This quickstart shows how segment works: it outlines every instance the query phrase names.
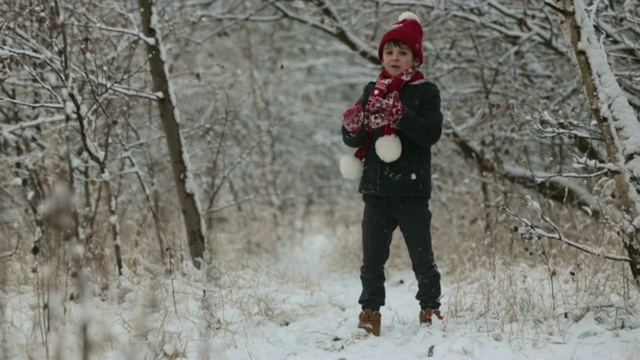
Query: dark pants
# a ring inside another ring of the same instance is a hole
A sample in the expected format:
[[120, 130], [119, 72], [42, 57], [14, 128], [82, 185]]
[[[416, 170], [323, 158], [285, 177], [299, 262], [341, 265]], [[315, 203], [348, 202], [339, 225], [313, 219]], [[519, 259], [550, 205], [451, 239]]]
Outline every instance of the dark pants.
[[359, 301], [363, 309], [370, 309], [375, 311], [385, 304], [384, 267], [389, 255], [393, 232], [398, 226], [403, 235], [412, 263], [412, 268], [418, 282], [418, 291], [416, 297], [422, 309], [429, 307], [435, 309], [440, 307], [439, 299], [441, 295], [440, 276], [434, 260], [430, 230], [431, 215], [428, 203], [430, 199], [423, 197], [392, 197], [369, 195], [363, 195], [364, 209], [362, 228], [363, 262], [360, 275], [363, 289]]

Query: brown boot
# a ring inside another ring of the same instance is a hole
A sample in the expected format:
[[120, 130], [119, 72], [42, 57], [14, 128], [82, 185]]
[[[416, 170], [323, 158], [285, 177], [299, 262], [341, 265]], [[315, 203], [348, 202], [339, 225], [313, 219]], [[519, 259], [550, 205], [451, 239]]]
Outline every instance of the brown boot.
[[358, 328], [364, 329], [367, 333], [372, 334], [379, 337], [381, 328], [381, 315], [379, 311], [373, 311], [369, 309], [364, 309], [359, 315], [359, 321]]
[[440, 320], [444, 319], [443, 318], [439, 310], [439, 309], [426, 308], [422, 310], [421, 311], [419, 315], [420, 323], [420, 325], [424, 324], [428, 326], [432, 325], [432, 316], [434, 315]]

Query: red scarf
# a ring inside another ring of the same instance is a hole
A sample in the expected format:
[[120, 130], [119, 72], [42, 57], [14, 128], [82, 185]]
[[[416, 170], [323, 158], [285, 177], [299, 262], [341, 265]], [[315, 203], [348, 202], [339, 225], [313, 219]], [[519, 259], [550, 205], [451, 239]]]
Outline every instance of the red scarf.
[[387, 123], [381, 127], [381, 136], [395, 134], [398, 130], [390, 123], [390, 119], [386, 119], [382, 118], [380, 113], [374, 113], [370, 110], [374, 107], [373, 105], [390, 96], [401, 89], [405, 83], [411, 83], [424, 79], [424, 75], [414, 67], [412, 67], [396, 77], [392, 77], [385, 69], [380, 73], [377, 79], [376, 83], [369, 96], [365, 110], [365, 127], [366, 133], [364, 145], [356, 150], [354, 156], [362, 161], [369, 150], [373, 136], [373, 128], [371, 124], [382, 122]]

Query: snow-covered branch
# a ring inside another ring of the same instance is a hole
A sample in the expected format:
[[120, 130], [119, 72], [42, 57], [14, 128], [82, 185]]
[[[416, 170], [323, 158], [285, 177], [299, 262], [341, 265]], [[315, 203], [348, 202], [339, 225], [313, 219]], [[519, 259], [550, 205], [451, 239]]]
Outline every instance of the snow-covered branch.
[[[74, 64], [70, 64], [70, 67], [74, 72], [76, 76], [86, 77], [97, 84], [101, 85], [116, 93], [127, 96], [139, 97], [154, 100], [158, 100], [158, 94], [154, 94], [143, 91], [122, 85], [118, 82], [110, 82], [105, 78], [96, 76], [88, 73]], [[58, 72], [55, 63], [60, 63], [63, 61], [58, 57], [46, 52], [42, 54], [27, 50], [12, 48], [0, 45], [0, 51], [20, 57], [26, 57], [45, 62], [51, 70]], [[13, 102], [17, 105], [21, 105], [33, 107], [52, 107], [51, 104], [38, 104], [20, 103], [14, 100], [4, 97], [0, 97], [0, 101], [4, 101]], [[50, 84], [44, 82], [31, 71], [32, 76], [44, 87], [57, 97], [57, 94], [50, 88]], [[119, 82], [126, 80], [126, 77]]]
[[64, 105], [57, 103], [32, 103], [9, 98], [5, 97], [0, 97], [0, 104], [4, 103], [8, 103], [13, 104], [18, 106], [22, 106], [36, 109], [39, 108], [46, 108], [58, 110], [64, 109]]
[[13, 125], [5, 125], [0, 123], [0, 135], [5, 135], [12, 132], [29, 128], [43, 125], [43, 124], [60, 122], [65, 120], [65, 115], [54, 115], [56, 116], [38, 118], [34, 120], [21, 122], [17, 124]]
[[480, 170], [484, 172], [495, 173], [507, 180], [524, 186], [557, 201], [564, 203], [568, 200], [574, 200], [581, 210], [586, 211], [589, 215], [594, 216], [600, 214], [600, 207], [597, 201], [591, 193], [584, 187], [556, 174], [542, 172], [520, 166], [513, 163], [503, 161], [502, 166], [498, 167], [491, 159], [486, 157], [481, 145], [474, 141], [468, 139], [456, 127], [452, 126], [452, 134], [455, 142], [466, 157], [473, 159], [478, 163]]
[[577, 129], [578, 123], [565, 122], [561, 125], [568, 128], [561, 128], [557, 121], [551, 118], [547, 112], [543, 112], [541, 116], [546, 123], [553, 125], [552, 127], [546, 127], [529, 117], [528, 119], [531, 127], [538, 132], [542, 137], [571, 136], [592, 141], [598, 141], [602, 140], [590, 133], [583, 130]]
[[377, 65], [380, 62], [374, 47], [370, 44], [362, 40], [345, 26], [338, 13], [336, 13], [334, 8], [325, 1], [320, 0], [316, 2], [325, 16], [332, 20], [332, 27], [328, 26], [321, 22], [309, 16], [296, 14], [280, 2], [275, 2], [274, 7], [283, 13], [286, 17], [322, 31], [337, 38], [351, 49], [359, 53], [371, 62]]
[[628, 262], [632, 260], [628, 257], [613, 254], [604, 253], [600, 250], [567, 239], [557, 225], [552, 222], [548, 217], [539, 214], [544, 222], [554, 230], [554, 233], [550, 233], [546, 231], [539, 226], [535, 224], [530, 220], [519, 215], [504, 206], [501, 210], [507, 214], [517, 219], [525, 227], [521, 228], [518, 228], [517, 232], [521, 239], [529, 242], [533, 237], [540, 238], [544, 238], [558, 241], [589, 254], [615, 261], [623, 261]]

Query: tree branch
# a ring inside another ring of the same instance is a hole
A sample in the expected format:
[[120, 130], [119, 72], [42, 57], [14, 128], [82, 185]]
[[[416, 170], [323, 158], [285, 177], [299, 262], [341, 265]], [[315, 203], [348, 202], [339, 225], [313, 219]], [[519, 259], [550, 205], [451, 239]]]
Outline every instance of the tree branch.
[[531, 234], [537, 237], [559, 241], [567, 245], [592, 255], [615, 261], [620, 261], [629, 262], [632, 260], [628, 257], [612, 254], [606, 254], [591, 247], [577, 243], [568, 239], [562, 235], [562, 233], [558, 227], [548, 218], [540, 214], [541, 218], [550, 226], [555, 230], [555, 234], [548, 233], [528, 219], [522, 217], [516, 214], [504, 206], [501, 210], [511, 216], [518, 220], [524, 225], [525, 229], [518, 229], [519, 235], [524, 241], [528, 234]]

